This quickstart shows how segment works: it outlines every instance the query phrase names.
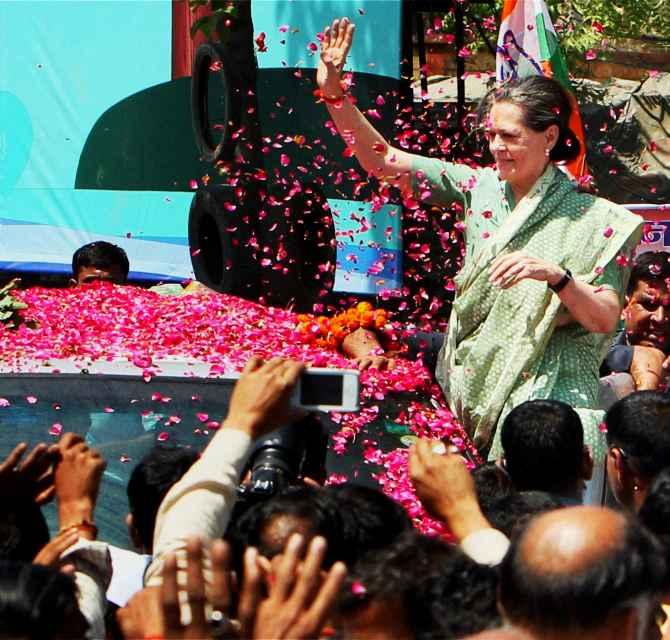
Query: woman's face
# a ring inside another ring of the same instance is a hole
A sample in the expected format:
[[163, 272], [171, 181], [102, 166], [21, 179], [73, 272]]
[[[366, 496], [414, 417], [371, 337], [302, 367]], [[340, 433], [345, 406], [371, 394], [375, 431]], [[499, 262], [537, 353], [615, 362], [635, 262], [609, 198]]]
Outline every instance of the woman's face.
[[492, 106], [486, 126], [486, 134], [491, 152], [495, 160], [501, 179], [508, 181], [515, 191], [524, 194], [543, 173], [549, 160], [548, 152], [555, 145], [558, 134], [558, 127], [553, 125], [543, 132], [536, 132], [524, 125], [524, 110], [517, 105], [509, 102], [498, 102]]

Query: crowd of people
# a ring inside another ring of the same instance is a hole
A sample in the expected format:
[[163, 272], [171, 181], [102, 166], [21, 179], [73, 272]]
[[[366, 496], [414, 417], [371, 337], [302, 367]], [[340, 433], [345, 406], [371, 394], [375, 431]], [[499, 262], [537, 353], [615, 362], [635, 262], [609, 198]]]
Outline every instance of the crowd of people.
[[[379, 490], [348, 483], [324, 486], [307, 477], [264, 499], [239, 501], [254, 443], [275, 429], [295, 422], [288, 400], [305, 365], [292, 360], [251, 358], [236, 384], [226, 416], [202, 453], [158, 443], [134, 468], [127, 486], [129, 509], [125, 522], [136, 551], [121, 550], [99, 539], [94, 513], [106, 460], [77, 434], [65, 432], [56, 444], [18, 445], [0, 465], [0, 638], [448, 638], [544, 640], [640, 640], [670, 636], [670, 426], [670, 397], [663, 391], [670, 366], [670, 254], [648, 251], [631, 260], [642, 230], [639, 218], [576, 187], [554, 164], [574, 158], [580, 144], [568, 128], [572, 105], [555, 81], [537, 76], [508, 83], [485, 97], [480, 116], [498, 170], [479, 169], [418, 157], [386, 143], [355, 106], [343, 70], [355, 30], [345, 17], [324, 30], [317, 90], [347, 144], [368, 173], [424, 200], [451, 209], [466, 221], [465, 257], [448, 330], [437, 361], [436, 374], [452, 410], [488, 460], [474, 468], [446, 442], [420, 438], [409, 451], [408, 468], [414, 491], [429, 515], [447, 526], [448, 536], [421, 536], [407, 511]], [[72, 285], [81, 287], [97, 279], [125, 285], [130, 267], [122, 250], [106, 243], [94, 243], [74, 253]], [[371, 330], [349, 335], [342, 349], [364, 367], [393, 366]], [[40, 507], [56, 499], [59, 531], [52, 538]], [[596, 477], [607, 478], [608, 489], [597, 495], [587, 490]], [[621, 316], [624, 324], [603, 359]], [[158, 292], [182, 293], [179, 285]]]
[[[527, 401], [513, 410], [502, 423], [502, 458], [472, 470], [442, 441], [419, 440], [410, 451], [409, 469], [414, 489], [429, 513], [449, 526], [449, 539], [420, 536], [404, 509], [377, 489], [351, 484], [321, 486], [308, 479], [266, 499], [236, 506], [238, 483], [244, 482], [247, 459], [255, 440], [292, 419], [288, 398], [304, 366], [280, 358], [266, 362], [251, 358], [233, 392], [228, 414], [202, 454], [158, 443], [134, 468], [127, 487], [130, 509], [126, 521], [138, 562], [117, 563], [117, 550], [98, 538], [94, 511], [105, 460], [78, 435], [66, 432], [55, 445], [40, 444], [30, 451], [20, 443], [0, 466], [0, 490], [4, 497], [0, 527], [0, 638], [427, 638], [630, 639], [662, 637], [665, 622], [664, 603], [670, 588], [670, 467], [670, 398], [660, 391], [638, 391], [613, 404], [605, 420], [611, 507], [581, 505], [583, 490], [593, 466], [578, 414], [565, 403], [551, 400]], [[59, 531], [51, 540], [40, 506], [56, 498]]]

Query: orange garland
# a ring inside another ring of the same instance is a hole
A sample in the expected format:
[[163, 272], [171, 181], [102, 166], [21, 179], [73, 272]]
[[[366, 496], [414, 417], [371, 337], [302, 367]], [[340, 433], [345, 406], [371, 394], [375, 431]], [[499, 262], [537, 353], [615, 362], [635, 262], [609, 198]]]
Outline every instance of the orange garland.
[[376, 309], [368, 302], [360, 302], [355, 306], [331, 318], [324, 316], [313, 316], [306, 314], [299, 314], [297, 329], [307, 342], [322, 347], [340, 349], [342, 343], [349, 334], [360, 328], [376, 331], [380, 331], [388, 325], [390, 320], [390, 313], [383, 309]]

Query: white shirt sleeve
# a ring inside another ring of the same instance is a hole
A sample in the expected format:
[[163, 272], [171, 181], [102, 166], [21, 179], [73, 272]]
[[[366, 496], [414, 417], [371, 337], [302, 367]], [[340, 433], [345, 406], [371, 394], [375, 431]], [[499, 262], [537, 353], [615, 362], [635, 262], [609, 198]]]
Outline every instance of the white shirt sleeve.
[[86, 638], [96, 639], [105, 637], [106, 591], [111, 580], [112, 568], [110, 554], [106, 543], [80, 538], [77, 542], [60, 555], [59, 566], [70, 564], [74, 565], [75, 569], [74, 577], [78, 590], [78, 599], [79, 609], [89, 624]]
[[501, 563], [510, 545], [509, 539], [500, 531], [492, 528], [478, 530], [469, 535], [461, 541], [460, 546], [464, 553], [479, 564], [491, 566], [496, 566]]
[[251, 449], [252, 440], [249, 435], [237, 429], [223, 428], [218, 431], [199, 459], [169, 491], [159, 507], [154, 532], [153, 546], [154, 558], [145, 575], [145, 585], [154, 585], [160, 582], [154, 579], [160, 574], [164, 554], [182, 547], [187, 536], [196, 536], [206, 539], [216, 539], [222, 537], [228, 523], [236, 497], [236, 492], [241, 473]]

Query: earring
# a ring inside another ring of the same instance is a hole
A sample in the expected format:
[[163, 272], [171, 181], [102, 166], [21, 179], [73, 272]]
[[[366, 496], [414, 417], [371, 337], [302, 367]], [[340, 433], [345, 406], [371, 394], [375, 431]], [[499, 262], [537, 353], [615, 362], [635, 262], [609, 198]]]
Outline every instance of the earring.
[[545, 156], [549, 157], [550, 153], [550, 149], [548, 148], [546, 149], [545, 150]]
[[633, 490], [636, 492], [640, 490], [640, 487], [636, 484], [633, 486]]

